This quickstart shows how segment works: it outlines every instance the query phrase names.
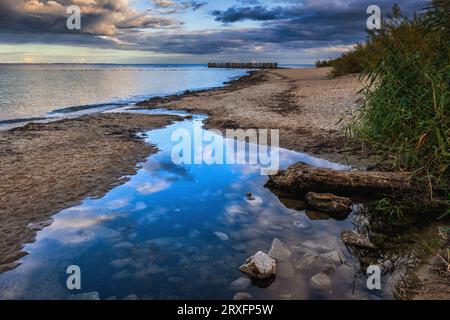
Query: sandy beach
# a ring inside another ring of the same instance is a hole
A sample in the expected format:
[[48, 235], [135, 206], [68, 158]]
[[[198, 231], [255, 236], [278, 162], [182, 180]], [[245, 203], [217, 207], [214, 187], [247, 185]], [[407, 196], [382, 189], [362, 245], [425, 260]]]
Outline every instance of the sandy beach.
[[155, 108], [182, 109], [209, 115], [206, 124], [208, 128], [220, 129], [235, 128], [255, 128], [280, 129], [280, 147], [311, 154], [333, 161], [344, 163], [363, 168], [376, 164], [376, 158], [370, 158], [360, 150], [360, 146], [351, 145], [342, 136], [340, 132], [351, 115], [357, 109], [359, 100], [358, 91], [362, 88], [356, 74], [333, 79], [327, 78], [330, 68], [312, 68], [310, 69], [282, 69], [267, 71], [258, 71], [237, 81], [233, 81], [229, 87], [213, 90], [207, 90], [161, 99], [157, 98], [138, 104], [143, 108]]

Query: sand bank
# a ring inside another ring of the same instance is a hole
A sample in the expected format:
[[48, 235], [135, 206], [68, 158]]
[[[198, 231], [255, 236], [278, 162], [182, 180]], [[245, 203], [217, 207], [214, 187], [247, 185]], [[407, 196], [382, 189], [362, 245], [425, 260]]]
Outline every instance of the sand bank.
[[131, 175], [137, 171], [136, 165], [156, 150], [135, 135], [136, 132], [160, 127], [170, 123], [178, 117], [170, 116], [153, 116], [126, 114], [101, 114], [44, 124], [32, 124], [0, 133], [0, 166], [1, 170], [0, 189], [0, 272], [4, 271], [16, 266], [18, 258], [26, 254], [21, 251], [24, 244], [33, 241], [36, 232], [44, 227], [53, 214], [65, 208], [73, 206], [88, 197], [94, 198], [103, 196], [110, 189], [126, 180], [124, 176]]

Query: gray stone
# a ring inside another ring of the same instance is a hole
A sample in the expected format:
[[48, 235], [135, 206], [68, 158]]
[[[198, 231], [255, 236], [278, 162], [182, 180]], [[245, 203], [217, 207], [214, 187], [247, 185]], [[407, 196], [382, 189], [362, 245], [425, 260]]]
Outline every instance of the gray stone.
[[219, 239], [223, 241], [227, 241], [229, 240], [229, 236], [226, 234], [222, 232], [215, 232], [215, 234]]
[[312, 287], [319, 289], [329, 289], [331, 284], [331, 280], [329, 276], [322, 272], [311, 277], [310, 282], [309, 282]]
[[302, 230], [307, 229], [308, 227], [308, 225], [300, 221], [295, 221], [294, 220], [293, 225], [296, 227]]
[[240, 252], [245, 252], [247, 248], [244, 244], [235, 244], [237, 245], [233, 245], [231, 246], [233, 250]]
[[295, 275], [295, 270], [293, 264], [290, 262], [279, 262], [277, 265], [277, 275], [281, 276], [279, 277], [289, 278], [293, 278]]
[[329, 245], [328, 244], [315, 242], [315, 241], [308, 240], [302, 243], [303, 245], [304, 246], [315, 251], [325, 252], [333, 250], [333, 249], [334, 248]]
[[233, 296], [233, 300], [251, 300], [252, 298], [252, 297], [249, 293], [243, 292], [239, 292], [237, 293]]
[[352, 202], [349, 198], [341, 197], [329, 193], [323, 194], [316, 193], [310, 192], [306, 195], [306, 199], [310, 207], [314, 208], [314, 209], [328, 213], [347, 213], [351, 211]]
[[271, 225], [269, 229], [273, 231], [283, 231], [284, 228], [281, 226], [275, 225]]
[[275, 275], [276, 271], [276, 261], [266, 254], [264, 252], [258, 251], [255, 255], [248, 258], [244, 264], [240, 267], [240, 271], [242, 272], [251, 278], [264, 279], [270, 278]]
[[129, 295], [123, 298], [122, 300], [139, 300], [138, 296], [134, 294], [130, 294], [132, 295]]
[[280, 240], [276, 238], [273, 240], [271, 248], [268, 254], [271, 257], [279, 261], [287, 261], [291, 259], [292, 255], [292, 254], [288, 247]]
[[131, 258], [128, 258], [124, 259], [119, 259], [113, 260], [110, 264], [112, 267], [120, 269], [123, 268], [134, 265], [133, 264], [133, 260]]
[[99, 293], [95, 291], [93, 292], [89, 292], [77, 294], [71, 295], [68, 298], [68, 300], [100, 300]]
[[320, 257], [324, 258], [325, 260], [327, 259], [331, 261], [337, 265], [339, 265], [343, 263], [343, 262], [341, 258], [340, 254], [338, 250], [335, 250], [333, 251], [321, 254]]
[[374, 244], [369, 239], [358, 233], [354, 231], [345, 231], [341, 233], [341, 238], [344, 243], [351, 246], [367, 249], [374, 249], [376, 248]]
[[234, 281], [230, 284], [229, 289], [233, 291], [242, 291], [247, 289], [251, 284], [251, 280], [247, 278], [243, 277], [240, 278]]

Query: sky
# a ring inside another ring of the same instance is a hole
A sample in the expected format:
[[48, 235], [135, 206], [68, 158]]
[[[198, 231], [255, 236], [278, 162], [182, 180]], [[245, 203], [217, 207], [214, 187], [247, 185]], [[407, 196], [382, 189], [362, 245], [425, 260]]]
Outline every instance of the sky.
[[[426, 7], [427, 0], [212, 0], [0, 0], [0, 63], [205, 63], [211, 61], [274, 61], [287, 64], [310, 64], [317, 60], [335, 57], [351, 49], [354, 44], [365, 39], [366, 20], [370, 17], [366, 12], [369, 5], [378, 5], [381, 9], [382, 16], [387, 16], [394, 3], [398, 3], [404, 14], [409, 15]], [[67, 8], [72, 5], [78, 5], [81, 11], [81, 30], [68, 30], [66, 23], [68, 17]]]

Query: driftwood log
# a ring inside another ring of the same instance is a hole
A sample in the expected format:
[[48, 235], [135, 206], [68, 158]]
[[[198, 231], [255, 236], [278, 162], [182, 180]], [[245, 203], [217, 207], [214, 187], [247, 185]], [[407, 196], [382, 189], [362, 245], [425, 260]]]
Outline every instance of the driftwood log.
[[419, 187], [409, 182], [409, 173], [378, 172], [364, 171], [338, 171], [329, 169], [313, 167], [304, 163], [297, 163], [273, 176], [271, 176], [266, 186], [271, 189], [280, 190], [292, 193], [305, 193], [310, 192], [329, 193], [353, 195], [371, 195], [373, 196], [383, 194], [391, 195], [420, 192], [426, 192], [422, 187], [421, 191]]

